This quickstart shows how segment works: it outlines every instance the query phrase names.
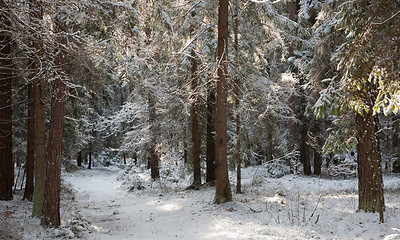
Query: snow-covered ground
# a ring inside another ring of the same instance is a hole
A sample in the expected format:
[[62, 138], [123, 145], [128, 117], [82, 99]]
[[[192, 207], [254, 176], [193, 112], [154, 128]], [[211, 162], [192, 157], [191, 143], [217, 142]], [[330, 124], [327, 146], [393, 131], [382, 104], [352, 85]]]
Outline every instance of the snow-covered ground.
[[[197, 190], [184, 190], [190, 180], [167, 180], [152, 184], [146, 171], [136, 168], [130, 169], [108, 168], [83, 169], [64, 175], [65, 182], [70, 183], [75, 190], [73, 195], [66, 194], [63, 199], [61, 212], [63, 220], [62, 228], [46, 230], [39, 226], [39, 220], [30, 218], [31, 204], [20, 201], [20, 196], [16, 195], [16, 200], [9, 202], [0, 202], [0, 212], [1, 216], [9, 212], [7, 218], [3, 217], [0, 223], [2, 228], [6, 227], [13, 231], [18, 231], [14, 239], [75, 239], [79, 238], [90, 239], [141, 239], [145, 240], [182, 239], [317, 239], [400, 239], [400, 175], [388, 175], [384, 177], [386, 209], [384, 224], [379, 223], [377, 214], [369, 214], [357, 211], [357, 179], [338, 180], [290, 175], [279, 178], [269, 178], [262, 167], [254, 167], [243, 169], [243, 194], [233, 194], [234, 201], [218, 205], [213, 203], [214, 187], [205, 186]], [[234, 189], [235, 177], [232, 173], [232, 189]]]

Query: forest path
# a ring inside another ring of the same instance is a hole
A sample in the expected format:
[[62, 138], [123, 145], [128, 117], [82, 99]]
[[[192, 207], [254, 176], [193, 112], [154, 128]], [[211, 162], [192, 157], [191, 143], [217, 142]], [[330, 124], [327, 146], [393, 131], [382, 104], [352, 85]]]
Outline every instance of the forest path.
[[65, 179], [77, 190], [75, 199], [77, 210], [84, 219], [90, 222], [95, 231], [89, 234], [88, 239], [141, 239], [145, 240], [156, 239], [218, 239], [221, 234], [226, 236], [222, 239], [238, 239], [242, 233], [235, 228], [217, 225], [218, 220], [225, 217], [213, 213], [215, 209], [222, 207], [211, 204], [214, 192], [212, 188], [199, 191], [183, 191], [161, 192], [161, 188], [140, 190], [129, 192], [121, 188], [122, 182], [117, 180], [120, 169], [111, 169], [100, 168], [91, 170], [85, 169], [66, 174]]
[[75, 198], [78, 211], [82, 215], [84, 219], [89, 221], [96, 231], [92, 234], [90, 234], [90, 239], [109, 239], [114, 232], [119, 231], [118, 220], [120, 219], [118, 215], [118, 209], [124, 198], [124, 191], [120, 187], [120, 182], [116, 179], [119, 169], [93, 168], [95, 169], [85, 169], [66, 174], [65, 179], [74, 186], [72, 187], [77, 191]]
[[[87, 239], [128, 240], [158, 240], [181, 239], [195, 240], [274, 239], [400, 239], [399, 223], [400, 219], [399, 177], [395, 175], [385, 176], [386, 223], [379, 225], [377, 216], [369, 213], [357, 212], [356, 179], [338, 180], [296, 176], [287, 176], [280, 178], [260, 178], [258, 185], [252, 187], [249, 183], [257, 171], [256, 168], [243, 169], [243, 176], [245, 194], [234, 194], [234, 201], [223, 204], [213, 204], [215, 189], [208, 187], [197, 190], [183, 190], [169, 186], [145, 184], [146, 189], [129, 191], [117, 177], [124, 171], [115, 167], [105, 168], [84, 169], [64, 175], [64, 179], [73, 185], [76, 190], [74, 208], [95, 230], [87, 235]], [[283, 191], [283, 196], [274, 196], [277, 189]]]

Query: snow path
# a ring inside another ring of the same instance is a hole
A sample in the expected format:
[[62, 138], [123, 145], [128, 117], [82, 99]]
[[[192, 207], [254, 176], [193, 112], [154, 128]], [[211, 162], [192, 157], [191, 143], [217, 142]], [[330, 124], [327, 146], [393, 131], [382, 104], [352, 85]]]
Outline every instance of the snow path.
[[[89, 234], [88, 239], [139, 239], [143, 240], [186, 239], [227, 239], [265, 239], [267, 235], [269, 239], [285, 239], [281, 237], [275, 237], [265, 228], [266, 224], [264, 213], [258, 209], [247, 207], [239, 202], [233, 202], [219, 205], [213, 204], [214, 188], [208, 188], [197, 191], [193, 190], [171, 190], [162, 192], [160, 188], [140, 190], [129, 192], [121, 188], [121, 181], [116, 180], [119, 170], [98, 169], [86, 170], [65, 174], [65, 179], [77, 190], [76, 197], [76, 208], [81, 216], [90, 222], [95, 231]], [[284, 227], [284, 231], [296, 233]]]
[[[203, 191], [201, 197], [189, 196], [193, 194], [196, 195], [197, 191], [191, 191], [167, 193], [159, 193], [151, 190], [139, 191], [132, 193], [128, 193], [124, 190], [120, 188], [121, 182], [116, 180], [118, 172], [118, 170], [96, 169], [91, 170], [84, 170], [67, 174], [66, 177], [67, 181], [71, 183], [77, 191], [76, 196], [77, 207], [84, 219], [88, 220], [97, 231], [90, 234], [88, 239], [211, 239], [225, 233], [221, 230], [217, 235], [213, 229], [214, 225], [213, 220], [203, 216], [202, 211], [207, 211], [216, 206], [210, 205], [213, 195], [213, 191], [205, 192], [210, 196], [205, 196]], [[233, 236], [223, 239], [237, 239], [237, 236]], [[195, 201], [201, 205], [193, 206]], [[197, 198], [193, 201], [193, 197]]]
[[[264, 179], [261, 185], [251, 187], [248, 182], [254, 174], [254, 171], [244, 172], [246, 194], [234, 195], [234, 202], [217, 205], [212, 203], [214, 195], [214, 188], [207, 188], [196, 191], [192, 190], [163, 189], [159, 186], [128, 192], [121, 186], [122, 182], [117, 179], [121, 169], [113, 168], [99, 168], [90, 170], [85, 169], [65, 174], [64, 179], [76, 189], [75, 199], [76, 211], [95, 228], [93, 232], [87, 235], [87, 239], [132, 239], [149, 240], [188, 239], [192, 240], [219, 239], [227, 240], [238, 239], [400, 239], [399, 177], [389, 178], [386, 185], [392, 185], [394, 190], [388, 190], [385, 196], [387, 205], [386, 218], [388, 222], [384, 224], [378, 224], [377, 215], [356, 212], [357, 199], [354, 191], [356, 180], [328, 180], [312, 178], [287, 176], [280, 179]], [[285, 196], [274, 196], [276, 189], [281, 190]]]

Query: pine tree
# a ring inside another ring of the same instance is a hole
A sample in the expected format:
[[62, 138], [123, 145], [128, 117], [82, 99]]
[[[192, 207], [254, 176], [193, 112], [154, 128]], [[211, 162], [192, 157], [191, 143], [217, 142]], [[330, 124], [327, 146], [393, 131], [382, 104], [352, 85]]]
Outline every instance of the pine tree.
[[[398, 27], [400, 23], [399, 6], [396, 2], [388, 0], [378, 1], [362, 0], [360, 1], [348, 1], [341, 5], [338, 18], [338, 32], [346, 34], [346, 38], [342, 38], [344, 43], [338, 47], [335, 54], [338, 64], [339, 73], [330, 82], [328, 87], [322, 93], [317, 103], [317, 113], [322, 113], [323, 106], [328, 106], [332, 114], [355, 118], [356, 131], [345, 131], [340, 134], [334, 134], [329, 137], [324, 147], [333, 149], [341, 145], [351, 149], [352, 145], [356, 145], [357, 155], [357, 167], [359, 183], [359, 210], [367, 212], [379, 212], [379, 220], [383, 222], [384, 201], [382, 175], [381, 150], [378, 132], [379, 128], [379, 113], [387, 114], [391, 112], [397, 113], [400, 109], [396, 99], [400, 94], [398, 82], [398, 60], [399, 50], [397, 46], [397, 42], [392, 40], [400, 37], [400, 31]], [[346, 132], [346, 136], [339, 136]]]
[[149, 131], [150, 137], [149, 148], [151, 176], [153, 180], [159, 179], [160, 175], [159, 170], [159, 157], [156, 149], [157, 143], [157, 133], [159, 129], [158, 129], [156, 119], [157, 118], [155, 105], [155, 101], [153, 93], [149, 89], [148, 98], [148, 107], [149, 115], [148, 120], [150, 127]]
[[11, 37], [9, 31], [11, 27], [11, 22], [8, 10], [9, 8], [5, 2], [2, 0], [0, 2], [0, 30], [0, 43], [1, 47], [0, 52], [0, 200], [10, 200], [13, 198], [12, 191], [14, 180], [14, 167], [12, 149], [12, 81], [13, 75]]
[[201, 183], [201, 178], [200, 155], [200, 142], [199, 119], [199, 96], [198, 98], [199, 93], [197, 65], [197, 59], [194, 49], [191, 52], [191, 81], [192, 81], [191, 85], [192, 97], [191, 95], [192, 105], [191, 115], [192, 125], [192, 151], [194, 179], [193, 182], [192, 187], [198, 187]]
[[228, 35], [228, 0], [219, 0], [218, 17], [218, 49], [217, 53], [218, 69], [218, 76], [216, 96], [216, 192], [215, 199], [216, 203], [222, 203], [232, 201], [232, 196], [228, 175], [227, 156], [227, 87], [228, 89], [227, 81], [228, 71], [227, 73]]
[[[236, 156], [237, 180], [236, 193], [242, 193], [241, 186], [241, 164], [242, 166], [241, 152], [240, 129], [241, 131], [240, 110], [240, 81], [238, 76], [235, 76], [234, 90], [235, 102], [235, 114], [236, 136]], [[238, 30], [239, 26], [239, 21], [238, 16], [239, 8], [238, 1], [236, 0], [234, 3], [233, 29], [234, 39], [233, 43], [234, 45], [235, 54], [236, 62], [238, 62], [239, 47]]]
[[[46, 145], [45, 104], [46, 102], [44, 73], [41, 68], [43, 62], [44, 52], [43, 44], [41, 36], [33, 35], [35, 36], [34, 49], [37, 55], [34, 63], [32, 67], [35, 72], [37, 77], [34, 81], [35, 111], [35, 162], [34, 175], [35, 183], [33, 195], [33, 208], [32, 210], [33, 216], [42, 216], [43, 203], [44, 199], [45, 177], [46, 170], [45, 169]], [[30, 0], [30, 6], [32, 13], [32, 21], [38, 24], [39, 30], [43, 31], [41, 25], [43, 16], [42, 3], [36, 0]]]
[[[67, 39], [65, 35], [65, 27], [59, 19], [55, 19], [54, 23], [57, 36], [56, 40], [57, 48], [54, 65], [55, 75], [52, 88], [51, 109], [51, 116], [49, 128], [49, 137], [47, 147], [46, 170], [45, 189], [43, 208], [43, 212], [42, 225], [57, 227], [61, 224], [60, 211], [61, 172], [62, 144], [63, 146], [63, 133], [66, 103], [66, 87], [67, 59], [67, 55], [65, 47], [67, 44]], [[57, 18], [60, 18], [61, 13], [57, 13]], [[60, 6], [56, 8], [59, 10]]]
[[35, 152], [35, 96], [34, 85], [33, 80], [27, 84], [28, 92], [28, 108], [27, 131], [28, 136], [27, 143], [27, 147], [26, 170], [26, 181], [24, 195], [23, 199], [28, 199], [26, 200], [32, 201], [33, 197], [34, 185], [34, 174]]
[[215, 171], [215, 133], [214, 135], [215, 129], [215, 86], [214, 81], [210, 80], [211, 81], [207, 81], [207, 98], [206, 102], [207, 106], [206, 117], [207, 122], [206, 125], [206, 146], [207, 150], [206, 155], [206, 182], [212, 182], [216, 180]]

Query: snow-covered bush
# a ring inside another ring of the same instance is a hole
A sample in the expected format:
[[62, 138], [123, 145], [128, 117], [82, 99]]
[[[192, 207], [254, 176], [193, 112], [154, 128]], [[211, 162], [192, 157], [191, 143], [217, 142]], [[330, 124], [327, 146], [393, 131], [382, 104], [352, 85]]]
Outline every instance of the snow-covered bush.
[[338, 153], [333, 156], [329, 161], [330, 162], [326, 163], [327, 167], [326, 171], [329, 175], [336, 176], [355, 176], [357, 171], [357, 164], [356, 155], [355, 153], [350, 151], [351, 152], [343, 153]]
[[62, 224], [59, 228], [55, 229], [54, 229], [52, 233], [53, 237], [67, 239], [77, 238], [81, 238], [85, 236], [85, 235], [94, 231], [94, 229], [89, 222], [81, 217], [78, 213], [74, 213], [73, 217]]
[[272, 177], [276, 177], [278, 178], [290, 173], [290, 168], [287, 163], [286, 161], [285, 161], [281, 158], [276, 158], [278, 159], [273, 159], [272, 161], [265, 163], [265, 168], [266, 166], [267, 171]]

